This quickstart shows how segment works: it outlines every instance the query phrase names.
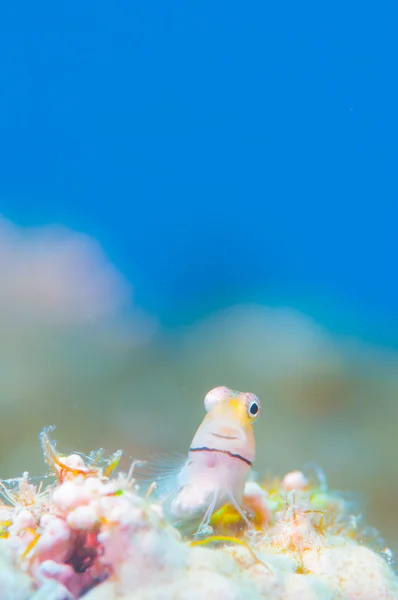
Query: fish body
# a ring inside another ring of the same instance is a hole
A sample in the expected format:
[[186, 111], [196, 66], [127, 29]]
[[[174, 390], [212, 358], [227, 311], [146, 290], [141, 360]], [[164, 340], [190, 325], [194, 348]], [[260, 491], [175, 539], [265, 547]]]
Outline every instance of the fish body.
[[245, 483], [250, 470], [250, 466], [243, 464], [231, 464], [232, 460], [229, 455], [218, 452], [214, 452], [206, 450], [189, 460], [181, 472], [179, 480], [179, 489], [171, 502], [169, 511], [171, 515], [177, 519], [188, 520], [205, 512], [212, 505], [211, 513], [234, 498], [237, 503], [241, 504]]
[[160, 492], [163, 489], [169, 515], [178, 522], [186, 522], [203, 518], [196, 535], [205, 532], [214, 511], [229, 502], [238, 510], [248, 524], [247, 518], [241, 507], [244, 488], [255, 457], [255, 442], [252, 424], [259, 415], [261, 409], [258, 397], [250, 393], [241, 393], [225, 387], [219, 387], [210, 391], [205, 398], [205, 408], [207, 412], [192, 441], [186, 458], [182, 466], [158, 478]]

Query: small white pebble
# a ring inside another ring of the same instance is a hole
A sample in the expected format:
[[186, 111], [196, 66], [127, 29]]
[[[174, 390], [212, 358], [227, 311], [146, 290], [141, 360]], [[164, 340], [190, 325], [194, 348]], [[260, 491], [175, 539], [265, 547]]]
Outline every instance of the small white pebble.
[[297, 490], [303, 490], [308, 485], [308, 481], [302, 472], [297, 470], [286, 474], [283, 480], [283, 486], [286, 491]]

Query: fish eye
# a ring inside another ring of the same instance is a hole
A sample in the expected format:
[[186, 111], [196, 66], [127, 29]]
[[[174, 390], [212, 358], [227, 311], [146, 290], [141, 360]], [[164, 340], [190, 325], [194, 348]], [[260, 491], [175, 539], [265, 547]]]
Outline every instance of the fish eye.
[[260, 409], [259, 405], [257, 401], [253, 401], [249, 406], [248, 410], [250, 417], [254, 418], [257, 417]]

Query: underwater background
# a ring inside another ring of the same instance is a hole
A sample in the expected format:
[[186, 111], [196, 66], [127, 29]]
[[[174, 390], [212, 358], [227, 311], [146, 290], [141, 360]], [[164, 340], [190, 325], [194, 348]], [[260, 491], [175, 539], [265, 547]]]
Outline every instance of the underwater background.
[[256, 425], [257, 471], [281, 474], [314, 462], [323, 467], [331, 487], [358, 494], [358, 509], [381, 532], [389, 546], [398, 550], [398, 488], [397, 465], [398, 404], [397, 163], [398, 156], [396, 7], [389, 1], [371, 7], [356, 2], [327, 5], [311, 2], [272, 5], [262, 2], [120, 2], [115, 3], [19, 3], [2, 7], [0, 46], [0, 406], [1, 410], [0, 477], [44, 473], [37, 435], [44, 425], [56, 424], [60, 450], [124, 449], [127, 457], [143, 458], [154, 452], [185, 452], [204, 414], [203, 395], [218, 384], [260, 395], [264, 412]]

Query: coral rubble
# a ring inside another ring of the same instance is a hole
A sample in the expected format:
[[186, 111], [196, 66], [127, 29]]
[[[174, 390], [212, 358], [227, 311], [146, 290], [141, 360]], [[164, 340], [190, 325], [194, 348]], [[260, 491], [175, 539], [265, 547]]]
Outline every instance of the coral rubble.
[[254, 528], [250, 531], [232, 506], [222, 507], [212, 518], [210, 536], [193, 540], [166, 520], [161, 507], [152, 496], [141, 494], [134, 477], [134, 462], [128, 474], [114, 474], [122, 453], [118, 451], [106, 461], [101, 450], [87, 457], [77, 454], [60, 456], [49, 436], [49, 429], [40, 435], [45, 459], [51, 469], [53, 481], [45, 486], [36, 486], [25, 472], [20, 478], [1, 482], [0, 489], [3, 499], [0, 510], [0, 600], [71, 600], [84, 597], [88, 600], [137, 599], [147, 600], [176, 599], [237, 599], [241, 598], [277, 600], [398, 600], [398, 580], [392, 568], [388, 549], [377, 548], [377, 535], [362, 528], [348, 500], [328, 490], [322, 474], [296, 471], [288, 474], [282, 479], [269, 479], [259, 483], [252, 481], [246, 485], [244, 503]]

